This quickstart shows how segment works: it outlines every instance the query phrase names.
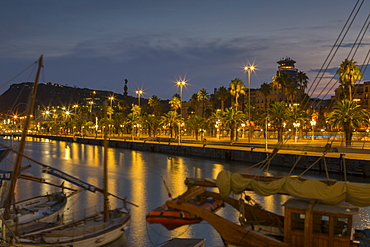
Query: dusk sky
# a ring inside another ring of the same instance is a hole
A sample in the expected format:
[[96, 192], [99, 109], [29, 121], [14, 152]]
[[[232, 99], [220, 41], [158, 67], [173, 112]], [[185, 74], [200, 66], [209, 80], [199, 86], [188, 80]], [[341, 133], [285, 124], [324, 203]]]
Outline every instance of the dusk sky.
[[[188, 85], [183, 91], [183, 99], [187, 100], [202, 88], [206, 89], [209, 94], [216, 88], [223, 86], [228, 87], [231, 80], [239, 77], [247, 86], [247, 78], [242, 66], [254, 63], [258, 69], [251, 77], [251, 88], [259, 88], [262, 82], [270, 82], [277, 69], [277, 61], [287, 56], [297, 61], [296, 68], [306, 73], [312, 83], [357, 1], [353, 0], [317, 0], [303, 1], [283, 0], [279, 1], [271, 0], [250, 1], [246, 0], [172, 0], [118, 1], [114, 0], [14, 1], [1, 0], [0, 5], [0, 94], [8, 89], [10, 84], [34, 80], [25, 76], [11, 79], [39, 58], [42, 53], [44, 57], [44, 72], [40, 82], [52, 82], [64, 85], [123, 93], [124, 79], [128, 79], [129, 94], [134, 96], [137, 89], [143, 89], [145, 93], [142, 97], [147, 98], [155, 94], [161, 99], [169, 99], [179, 91], [174, 82], [185, 77], [188, 81]], [[366, 0], [351, 29], [329, 67], [334, 72], [346, 57], [370, 10], [370, 1]], [[367, 33], [354, 59], [361, 66], [370, 47], [369, 33]], [[370, 67], [364, 75], [364, 80], [370, 80]], [[329, 78], [334, 74], [325, 74]]]

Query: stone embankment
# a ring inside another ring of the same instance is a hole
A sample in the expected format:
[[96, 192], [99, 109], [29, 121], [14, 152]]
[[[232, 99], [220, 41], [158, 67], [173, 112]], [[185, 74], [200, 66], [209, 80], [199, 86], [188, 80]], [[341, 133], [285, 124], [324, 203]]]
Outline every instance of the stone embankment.
[[[274, 155], [270, 162], [270, 166], [291, 168], [294, 164], [298, 169], [309, 169], [320, 171], [325, 171], [326, 167], [329, 172], [341, 174], [346, 171], [349, 174], [370, 177], [370, 160], [358, 158], [354, 159], [346, 157], [345, 153], [337, 152], [347, 150], [338, 150], [338, 148], [327, 147], [309, 147], [308, 152], [302, 152], [302, 147], [286, 145], [284, 149], [274, 154], [274, 145], [269, 145], [269, 149], [266, 153], [262, 145], [253, 144], [245, 145], [238, 144], [226, 145], [225, 142], [221, 143], [206, 141], [208, 142], [184, 140], [180, 145], [174, 140], [167, 138], [162, 138], [135, 140], [130, 140], [129, 139], [112, 139], [108, 140], [109, 147], [161, 153], [174, 155], [200, 157], [211, 159], [241, 161], [254, 164], [254, 163], [265, 160], [270, 155]], [[58, 141], [73, 142], [84, 144], [98, 145], [102, 146], [105, 142], [102, 138], [59, 136], [31, 135], [35, 138], [45, 138]], [[323, 153], [325, 150], [329, 153], [323, 159]], [[363, 158], [370, 155], [364, 153]]]

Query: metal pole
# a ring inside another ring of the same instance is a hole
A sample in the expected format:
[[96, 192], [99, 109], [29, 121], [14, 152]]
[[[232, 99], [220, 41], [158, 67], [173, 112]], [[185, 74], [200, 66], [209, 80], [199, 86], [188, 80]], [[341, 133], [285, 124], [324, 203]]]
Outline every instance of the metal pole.
[[265, 151], [268, 151], [268, 128], [267, 130], [268, 126], [268, 119], [266, 116], [265, 125]]
[[181, 127], [182, 111], [182, 85], [180, 85], [180, 118], [178, 134], [179, 135], [178, 138], [178, 143], [180, 146], [181, 140]]
[[248, 143], [252, 142], [251, 141], [251, 102], [250, 85], [250, 74], [251, 70], [252, 69], [248, 68], [248, 97], [248, 114], [249, 128], [248, 139]]

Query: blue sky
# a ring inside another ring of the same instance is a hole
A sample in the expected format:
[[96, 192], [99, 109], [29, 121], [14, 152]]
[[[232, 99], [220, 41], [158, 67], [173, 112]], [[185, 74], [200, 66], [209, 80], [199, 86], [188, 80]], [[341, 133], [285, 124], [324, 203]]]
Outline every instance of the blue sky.
[[[25, 1], [9, 1], [1, 0], [0, 5], [0, 93], [4, 92], [11, 84], [33, 79], [23, 78], [11, 79], [43, 54], [45, 59], [43, 81], [78, 87], [112, 91], [116, 93], [123, 93], [124, 79], [128, 79], [129, 94], [133, 96], [136, 89], [144, 89], [146, 99], [155, 94], [162, 99], [169, 99], [179, 91], [174, 82], [178, 79], [186, 77], [189, 85], [183, 91], [183, 99], [187, 100], [202, 87], [209, 93], [221, 86], [227, 87], [233, 78], [241, 78], [247, 85], [247, 81], [243, 66], [252, 63], [256, 64], [258, 69], [251, 77], [251, 88], [258, 88], [262, 82], [270, 82], [277, 69], [277, 61], [287, 55], [296, 61], [296, 67], [307, 74], [312, 82], [338, 36], [344, 24], [357, 1], [353, 0], [298, 1], [284, 0], [280, 1], [266, 0], [255, 1], [239, 0], [169, 0], [141, 1], [89, 0], [43, 1], [39, 0]], [[355, 39], [369, 13], [370, 2], [366, 1], [360, 11], [347, 38], [343, 42], [349, 46]], [[349, 48], [342, 47], [329, 66], [333, 72], [347, 56]], [[358, 64], [362, 64], [370, 45], [368, 33], [355, 58]], [[364, 77], [365, 80], [370, 80], [369, 68]]]

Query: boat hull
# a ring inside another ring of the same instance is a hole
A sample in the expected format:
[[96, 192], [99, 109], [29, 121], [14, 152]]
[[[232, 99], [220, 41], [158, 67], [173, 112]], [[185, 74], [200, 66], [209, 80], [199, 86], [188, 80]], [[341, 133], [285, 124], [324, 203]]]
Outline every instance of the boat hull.
[[68, 247], [72, 246], [77, 247], [99, 247], [110, 243], [121, 237], [124, 233], [128, 225], [130, 218], [130, 213], [121, 209], [110, 210], [110, 215], [114, 214], [115, 218], [110, 218], [107, 223], [102, 221], [102, 214], [97, 214], [97, 215], [64, 225], [20, 236], [19, 240], [22, 244], [27, 245], [62, 247]]
[[[146, 222], [153, 224], [157, 223], [158, 224], [162, 224], [166, 229], [171, 230], [175, 229], [184, 225], [195, 224], [202, 222], [203, 220], [202, 218], [194, 214], [189, 213], [185, 211], [169, 208], [165, 203], [163, 205], [149, 212], [146, 217]], [[222, 200], [212, 199], [206, 198], [202, 202], [197, 204], [193, 202], [194, 205], [208, 211], [212, 212], [216, 211], [225, 205]], [[177, 202], [177, 198], [173, 200]]]

